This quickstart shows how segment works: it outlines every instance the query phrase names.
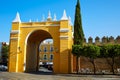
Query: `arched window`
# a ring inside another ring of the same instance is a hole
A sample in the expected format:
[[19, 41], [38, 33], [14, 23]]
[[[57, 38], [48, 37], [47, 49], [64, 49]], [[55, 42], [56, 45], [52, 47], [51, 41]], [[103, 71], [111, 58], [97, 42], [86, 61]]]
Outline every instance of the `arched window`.
[[44, 54], [44, 60], [47, 60], [47, 56], [48, 55]]
[[53, 54], [50, 54], [50, 60], [53, 60]]
[[44, 52], [47, 52], [47, 48], [45, 46], [44, 48]]
[[53, 52], [53, 47], [51, 45], [50, 50], [50, 52]]

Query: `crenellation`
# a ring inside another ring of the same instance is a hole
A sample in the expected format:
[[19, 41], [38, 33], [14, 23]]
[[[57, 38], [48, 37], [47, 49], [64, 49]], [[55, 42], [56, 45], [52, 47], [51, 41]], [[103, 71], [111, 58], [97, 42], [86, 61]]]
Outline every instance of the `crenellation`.
[[102, 42], [100, 43], [105, 44], [108, 42], [107, 37], [104, 36], [102, 39]]
[[100, 44], [100, 38], [97, 36], [95, 39], [95, 44]]
[[93, 44], [93, 38], [91, 37], [88, 38], [88, 43], [91, 44]]
[[120, 44], [120, 36], [117, 36], [116, 41], [116, 43]]
[[113, 36], [110, 36], [109, 39], [109, 43], [115, 43], [115, 41]]
[[[108, 37], [102, 36], [104, 37], [100, 38], [98, 36], [94, 39], [91, 37], [88, 38], [88, 42], [86, 42], [86, 38], [84, 38], [84, 44], [93, 44], [97, 45], [110, 44], [120, 44], [120, 36], [118, 36], [115, 38], [112, 36]], [[92, 41], [96, 40], [95, 41], [95, 42]]]

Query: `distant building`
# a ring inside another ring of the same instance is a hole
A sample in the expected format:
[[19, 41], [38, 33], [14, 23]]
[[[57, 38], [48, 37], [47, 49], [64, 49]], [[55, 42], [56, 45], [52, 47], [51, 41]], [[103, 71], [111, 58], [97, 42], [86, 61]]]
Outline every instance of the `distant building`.
[[44, 65], [44, 64], [48, 65], [52, 65], [53, 64], [54, 52], [53, 42], [50, 41], [50, 42], [43, 41], [45, 42], [41, 43], [39, 50], [39, 55], [40, 59], [39, 57], [40, 63], [40, 65]]

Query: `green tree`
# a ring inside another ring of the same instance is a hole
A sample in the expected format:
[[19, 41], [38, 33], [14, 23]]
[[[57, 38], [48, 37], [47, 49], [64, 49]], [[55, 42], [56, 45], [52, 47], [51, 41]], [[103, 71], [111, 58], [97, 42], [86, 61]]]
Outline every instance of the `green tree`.
[[[82, 22], [81, 18], [80, 5], [79, 0], [77, 0], [76, 8], [75, 12], [75, 16], [74, 27], [74, 45], [78, 45], [83, 46], [84, 39], [84, 35], [82, 27]], [[77, 53], [77, 54], [73, 52], [73, 53], [76, 57], [76, 64], [77, 74], [78, 72], [79, 68], [78, 70], [79, 66], [78, 62], [80, 55], [79, 57], [80, 53], [79, 55], [80, 52]]]
[[72, 55], [76, 56], [76, 63], [77, 65], [76, 64], [77, 74], [79, 70], [78, 59], [79, 57], [83, 55], [83, 46], [79, 45], [73, 45], [72, 48], [72, 53], [75, 53]]
[[6, 46], [2, 46], [2, 52], [1, 50], [2, 56], [2, 61], [3, 63], [7, 63], [8, 56], [9, 50], [9, 46], [7, 44]]
[[106, 59], [108, 63], [111, 67], [111, 69], [114, 75], [115, 73], [114, 68], [115, 62], [115, 58], [119, 56], [120, 56], [120, 45], [105, 45], [101, 46], [101, 51], [100, 49], [101, 57], [107, 58]]
[[77, 0], [76, 11], [75, 9], [75, 14], [74, 27], [74, 44], [81, 45], [83, 45], [84, 39], [84, 35], [82, 27], [82, 22], [80, 9], [80, 5], [79, 0]]
[[114, 75], [115, 73], [114, 68], [115, 62], [115, 58], [119, 56], [120, 56], [120, 45], [109, 45], [107, 46], [108, 50], [108, 53], [106, 54], [107, 58], [108, 56], [107, 61], [111, 67], [111, 69]]
[[99, 54], [100, 56], [100, 48], [98, 46], [92, 45], [87, 45], [89, 46], [85, 46], [84, 49], [85, 54], [84, 55], [86, 58], [87, 56], [89, 60], [92, 64], [94, 69], [94, 74], [96, 74], [96, 68], [95, 63], [95, 59], [98, 58]]

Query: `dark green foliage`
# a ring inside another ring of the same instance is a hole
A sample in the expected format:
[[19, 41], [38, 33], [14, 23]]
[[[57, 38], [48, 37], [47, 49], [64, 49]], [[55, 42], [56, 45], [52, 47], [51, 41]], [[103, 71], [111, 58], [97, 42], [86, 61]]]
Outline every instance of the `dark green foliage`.
[[96, 59], [100, 54], [100, 48], [97, 46], [93, 45], [89, 45], [84, 47], [85, 56], [91, 58]]
[[74, 28], [74, 44], [83, 45], [84, 37], [84, 35], [82, 27], [82, 22], [80, 10], [80, 5], [79, 0], [77, 0], [76, 11], [75, 10], [75, 15]]
[[[83, 46], [83, 42], [84, 42], [84, 33], [83, 33], [83, 29], [82, 29], [82, 20], [81, 20], [81, 13], [80, 13], [80, 3], [79, 3], [79, 0], [77, 0], [76, 10], [75, 10], [75, 21], [74, 21], [74, 45], [80, 45], [80, 46]], [[81, 50], [77, 49], [81, 47], [74, 48], [74, 47], [76, 47], [76, 46], [73, 46], [74, 49], [72, 50], [72, 52], [76, 56], [76, 69], [77, 69], [77, 73], [78, 73], [78, 70], [80, 70], [78, 69], [79, 68], [78, 66], [80, 66], [78, 65], [78, 60], [82, 52], [81, 52]], [[79, 50], [79, 51], [78, 50]], [[78, 51], [78, 52], [77, 52]]]
[[107, 45], [102, 45], [104, 46], [100, 46], [100, 56], [98, 57], [105, 58], [107, 57], [108, 50]]
[[2, 57], [8, 57], [9, 47], [10, 46], [2, 46]]
[[119, 54], [120, 56], [120, 45], [108, 45], [108, 55], [107, 53], [108, 57], [112, 58], [115, 57], [117, 57]]
[[[106, 59], [110, 58], [112, 60], [107, 60], [110, 66], [111, 66], [111, 71], [112, 69], [113, 74], [115, 74], [114, 70], [115, 58], [119, 56], [120, 54], [120, 46], [118, 45], [109, 45], [107, 46], [108, 50], [107, 56], [108, 58]], [[110, 63], [110, 61], [111, 61], [111, 62]]]
[[78, 56], [79, 57], [83, 55], [83, 46], [79, 45], [73, 45], [72, 48], [72, 53], [75, 53], [72, 55]]
[[104, 46], [100, 46], [100, 51], [101, 57], [111, 58], [118, 57], [120, 54], [120, 45], [102, 45]]
[[2, 52], [1, 50], [2, 56], [2, 63], [7, 63], [8, 55], [9, 50], [9, 46], [5, 45], [7, 46], [2, 46]]
[[75, 54], [76, 58], [76, 67], [77, 73], [78, 75], [79, 67], [79, 63], [78, 65], [79, 60], [78, 62], [80, 56], [84, 55], [83, 54], [83, 46], [79, 45], [73, 45], [72, 48], [72, 52], [74, 56]]
[[105, 45], [101, 46], [101, 51], [100, 49], [101, 55], [101, 57], [107, 58], [106, 59], [108, 63], [111, 67], [111, 69], [113, 73], [114, 74], [115, 74], [114, 70], [115, 60], [116, 57], [120, 56], [120, 45]]
[[120, 54], [120, 45], [104, 45], [99, 47], [102, 49], [100, 49], [101, 55], [103, 55], [107, 57], [112, 57], [116, 56]]
[[100, 56], [100, 48], [98, 46], [92, 45], [87, 45], [89, 46], [84, 46], [84, 54], [85, 52], [84, 56], [87, 57], [92, 64], [94, 68], [94, 74], [96, 74], [96, 68], [95, 63], [95, 59], [98, 58], [99, 54]]
[[[95, 60], [97, 58], [106, 58], [106, 59], [108, 63], [111, 67], [111, 69], [113, 73], [114, 74], [115, 74], [114, 70], [114, 66], [116, 61], [116, 58], [117, 60], [120, 55], [120, 45], [104, 45], [100, 46], [92, 45], [83, 46], [79, 45], [73, 45], [72, 48], [72, 54], [73, 52], [76, 57], [77, 55], [77, 58], [81, 56], [83, 56], [87, 57], [92, 64], [93, 64], [94, 70], [94, 75], [96, 73], [96, 69]], [[78, 62], [77, 60], [76, 62]]]

